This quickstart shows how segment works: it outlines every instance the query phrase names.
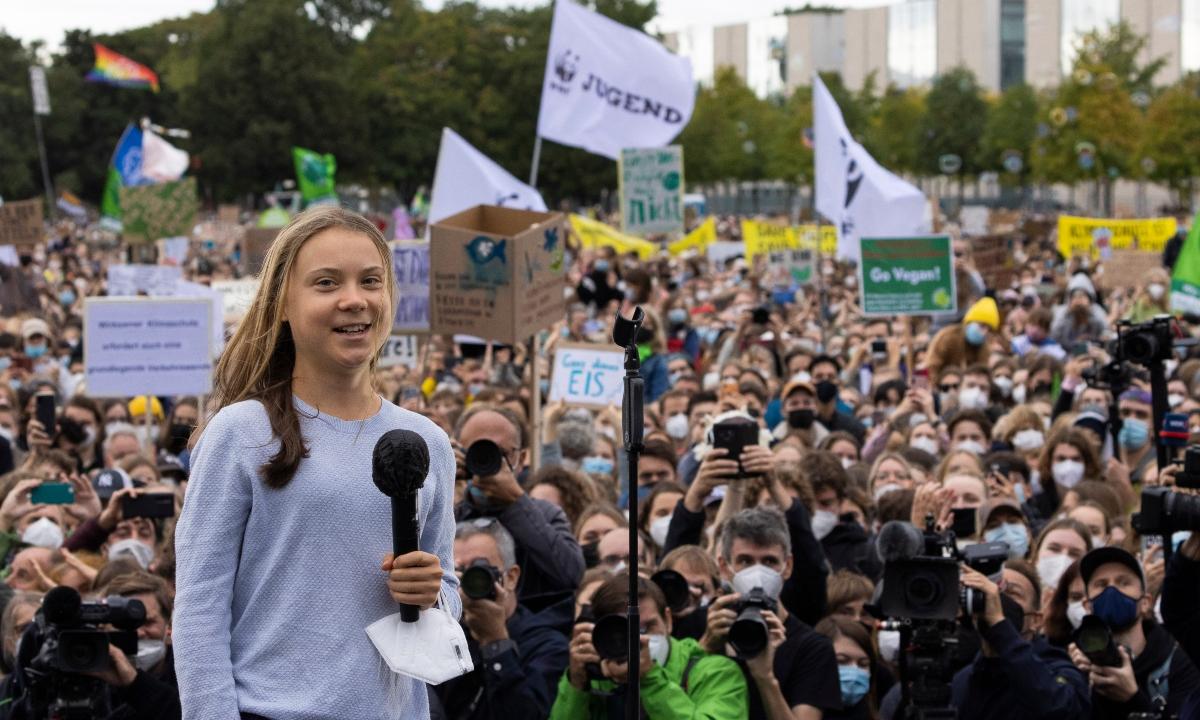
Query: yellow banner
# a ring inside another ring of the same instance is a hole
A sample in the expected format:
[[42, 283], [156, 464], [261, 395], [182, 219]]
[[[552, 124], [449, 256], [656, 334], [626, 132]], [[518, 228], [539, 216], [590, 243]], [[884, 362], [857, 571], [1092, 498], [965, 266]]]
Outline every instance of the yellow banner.
[[754, 220], [741, 220], [741, 227], [745, 248], [745, 258], [748, 263], [753, 263], [756, 256], [760, 254], [767, 254], [773, 251], [781, 251], [801, 248], [800, 241], [795, 229], [791, 227], [778, 225]]
[[837, 251], [837, 238], [836, 227], [829, 225], [805, 224], [798, 226], [797, 231], [802, 249], [817, 250], [821, 255], [835, 256]]
[[1129, 220], [1075, 217], [1063, 215], [1058, 220], [1058, 245], [1060, 253], [1065, 257], [1089, 254], [1093, 260], [1110, 258], [1113, 250], [1136, 250], [1161, 253], [1167, 241], [1177, 232], [1176, 220], [1171, 217]]
[[702, 253], [706, 247], [717, 239], [715, 220], [713, 216], [709, 216], [704, 222], [682, 238], [668, 245], [668, 250], [672, 256], [678, 256], [690, 250], [695, 250]]
[[621, 254], [635, 251], [641, 260], [649, 260], [655, 255], [658, 249], [657, 245], [639, 238], [622, 233], [618, 230], [608, 225], [576, 214], [571, 214], [570, 221], [573, 231], [579, 236], [582, 246], [591, 249], [602, 247], [611, 247]]

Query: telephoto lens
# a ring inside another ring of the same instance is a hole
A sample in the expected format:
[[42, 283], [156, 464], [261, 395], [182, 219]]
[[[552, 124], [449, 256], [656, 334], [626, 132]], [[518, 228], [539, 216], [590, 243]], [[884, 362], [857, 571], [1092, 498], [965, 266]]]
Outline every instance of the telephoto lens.
[[486, 477], [494, 475], [500, 471], [503, 459], [499, 446], [491, 440], [481, 439], [471, 444], [465, 455], [465, 461], [468, 472], [472, 475], [478, 477]]
[[1075, 644], [1088, 658], [1093, 664], [1111, 667], [1120, 667], [1122, 663], [1122, 658], [1113, 640], [1111, 630], [1107, 624], [1094, 615], [1086, 615], [1075, 633]]
[[600, 658], [606, 660], [625, 661], [628, 657], [628, 620], [624, 615], [612, 614], [603, 617], [597, 620], [593, 627], [592, 634], [592, 644]]
[[763, 610], [775, 611], [777, 607], [776, 601], [769, 597], [758, 587], [743, 596], [745, 597], [736, 605], [737, 617], [729, 630], [728, 641], [741, 658], [754, 658], [766, 649], [769, 637], [769, 628], [763, 616]]
[[485, 558], [477, 558], [462, 572], [461, 586], [465, 595], [472, 599], [485, 599], [492, 600], [496, 599], [495, 584], [500, 581], [502, 574], [500, 570], [492, 565]]

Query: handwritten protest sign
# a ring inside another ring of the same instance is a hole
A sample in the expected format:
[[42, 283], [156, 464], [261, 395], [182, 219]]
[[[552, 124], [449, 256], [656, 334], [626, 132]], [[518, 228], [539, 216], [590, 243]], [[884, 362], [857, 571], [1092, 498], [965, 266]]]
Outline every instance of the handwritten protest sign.
[[415, 368], [419, 362], [417, 337], [413, 335], [391, 335], [380, 350], [378, 362], [379, 367], [392, 367], [400, 365]]
[[986, 235], [970, 239], [974, 264], [983, 277], [986, 287], [999, 290], [1011, 287], [1016, 268], [1012, 250], [1012, 237], [1007, 235]]
[[429, 253], [430, 247], [428, 242], [415, 242], [399, 241], [392, 244], [393, 263], [397, 289], [398, 304], [393, 329], [398, 332], [402, 331], [415, 332], [429, 332]]
[[683, 152], [681, 146], [674, 145], [661, 148], [623, 149], [619, 159], [618, 174], [621, 205], [622, 229], [627, 233], [638, 235], [669, 233], [682, 233], [684, 226], [683, 201]]
[[258, 290], [259, 280], [252, 278], [247, 279], [212, 281], [211, 289], [222, 297], [222, 311], [224, 317], [233, 320], [243, 318], [248, 311]]
[[1111, 252], [1117, 250], [1138, 250], [1161, 253], [1166, 243], [1177, 231], [1176, 219], [1170, 217], [1130, 220], [1121, 220], [1077, 217], [1062, 215], [1058, 217], [1059, 252], [1066, 257], [1089, 254], [1092, 260], [1112, 260]]
[[1136, 287], [1143, 283], [1147, 274], [1152, 270], [1164, 267], [1161, 253], [1133, 250], [1112, 250], [1111, 259], [1101, 263], [1096, 282], [1101, 288], [1108, 289], [1119, 287]]
[[879, 316], [901, 314], [932, 314], [954, 312], [957, 306], [951, 242], [949, 236], [917, 236], [901, 238], [860, 238], [861, 263], [859, 281], [863, 314], [869, 316]]
[[131, 264], [127, 265], [109, 265], [107, 276], [107, 292], [109, 296], [133, 296], [142, 294], [152, 296], [171, 296], [176, 294], [177, 283], [182, 279], [182, 267], [167, 265]]
[[122, 187], [120, 191], [120, 205], [122, 209], [123, 236], [129, 243], [150, 243], [160, 238], [190, 235], [194, 226], [198, 207], [195, 178], [190, 177], [178, 181], [138, 186]]
[[571, 343], [561, 343], [556, 347], [549, 397], [551, 401], [561, 401], [566, 404], [599, 407], [607, 407], [610, 403], [620, 404], [623, 394], [624, 360], [623, 351], [611, 350], [602, 345]]
[[22, 248], [27, 248], [41, 241], [44, 235], [42, 201], [39, 197], [30, 200], [6, 202], [0, 206], [0, 245], [13, 245]]
[[212, 303], [210, 298], [87, 298], [84, 308], [84, 363], [88, 395], [94, 397], [127, 397], [140, 394], [176, 396], [208, 393], [212, 386]]

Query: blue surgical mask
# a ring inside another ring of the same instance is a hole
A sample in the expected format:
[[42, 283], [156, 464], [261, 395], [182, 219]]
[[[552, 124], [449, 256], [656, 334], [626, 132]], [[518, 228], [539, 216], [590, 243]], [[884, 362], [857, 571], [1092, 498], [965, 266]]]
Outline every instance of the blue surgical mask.
[[1028, 550], [1029, 544], [1028, 534], [1023, 523], [1005, 523], [984, 532], [984, 538], [986, 542], [1005, 542], [1009, 548], [1009, 557], [1014, 558], [1024, 557]]
[[70, 290], [64, 290], [59, 293], [59, 301], [64, 306], [71, 306], [76, 300], [76, 294]]
[[607, 272], [609, 269], [609, 263], [607, 259], [598, 259], [594, 261], [593, 266], [594, 270], [601, 272]]
[[838, 670], [841, 694], [844, 707], [849, 708], [858, 704], [870, 689], [870, 676], [869, 672], [855, 665], [839, 665]]
[[1119, 433], [1119, 439], [1121, 446], [1132, 451], [1144, 447], [1149, 437], [1149, 431], [1148, 424], [1143, 420], [1136, 418], [1125, 418], [1122, 422], [1122, 427]]
[[668, 319], [671, 324], [676, 325], [681, 325], [685, 324], [688, 318], [687, 310], [682, 308], [673, 308], [668, 313]]
[[24, 347], [24, 354], [31, 360], [39, 358], [44, 355], [47, 349], [46, 345], [37, 346], [26, 344]]
[[1120, 632], [1130, 627], [1138, 618], [1137, 600], [1129, 597], [1114, 586], [1108, 586], [1097, 596], [1091, 600], [1092, 613], [1114, 630]]
[[550, 382], [548, 378], [543, 378], [539, 380], [539, 389], [543, 396], [547, 396], [549, 392]]
[[581, 469], [585, 472], [591, 474], [611, 475], [614, 468], [614, 464], [612, 460], [601, 456], [585, 456], [581, 463]]
[[10, 367], [12, 362], [11, 357], [7, 356], [0, 356], [0, 372], [6, 371]]
[[979, 323], [967, 323], [965, 330], [965, 336], [966, 342], [973, 346], [980, 346], [986, 341], [986, 333], [983, 328]]

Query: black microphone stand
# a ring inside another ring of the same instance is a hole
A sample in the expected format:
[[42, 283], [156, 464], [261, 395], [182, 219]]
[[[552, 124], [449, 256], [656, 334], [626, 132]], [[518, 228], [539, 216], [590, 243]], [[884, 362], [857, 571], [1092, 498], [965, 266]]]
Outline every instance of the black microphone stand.
[[626, 720], [635, 720], [640, 717], [640, 620], [638, 590], [638, 533], [637, 529], [638, 505], [637, 479], [640, 453], [643, 449], [644, 413], [644, 380], [640, 374], [640, 361], [636, 338], [645, 315], [639, 306], [635, 308], [630, 320], [617, 313], [613, 334], [613, 341], [625, 351], [622, 409], [622, 427], [623, 445], [627, 458], [627, 492], [630, 521], [629, 525], [628, 600], [626, 616], [628, 630], [627, 693]]

